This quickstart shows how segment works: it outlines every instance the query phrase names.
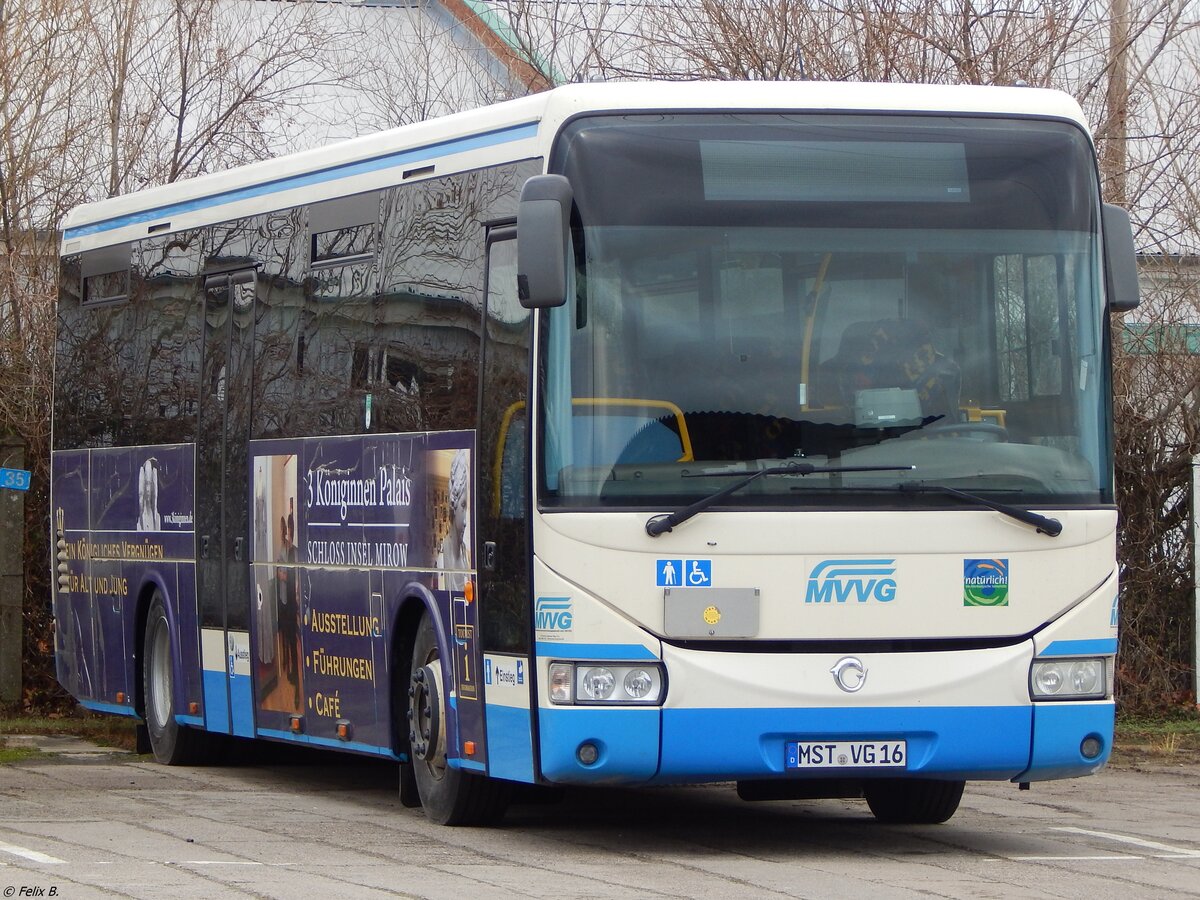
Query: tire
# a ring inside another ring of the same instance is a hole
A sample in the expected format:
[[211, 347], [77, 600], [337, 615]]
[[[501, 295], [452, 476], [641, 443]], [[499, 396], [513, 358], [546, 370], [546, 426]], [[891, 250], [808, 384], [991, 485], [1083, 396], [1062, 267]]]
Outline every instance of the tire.
[[[446, 707], [442, 682], [440, 653], [431, 618], [427, 611], [422, 617], [416, 633], [408, 673], [406, 718], [411, 772], [422, 807], [430, 820], [441, 825], [492, 825], [502, 818], [511, 797], [511, 784], [470, 773], [448, 766], [446, 756]], [[407, 773], [401, 770], [402, 785]]]
[[190, 728], [180, 726], [176, 720], [174, 688], [175, 676], [171, 631], [161, 593], [156, 591], [151, 602], [145, 626], [143, 649], [143, 692], [146, 728], [151, 749], [157, 761], [165, 765], [192, 765], [213, 761], [215, 747], [209, 734]]
[[958, 808], [965, 785], [965, 781], [924, 780], [918, 779], [868, 780], [864, 785], [864, 794], [870, 809], [878, 821], [893, 824], [940, 824], [950, 819]]

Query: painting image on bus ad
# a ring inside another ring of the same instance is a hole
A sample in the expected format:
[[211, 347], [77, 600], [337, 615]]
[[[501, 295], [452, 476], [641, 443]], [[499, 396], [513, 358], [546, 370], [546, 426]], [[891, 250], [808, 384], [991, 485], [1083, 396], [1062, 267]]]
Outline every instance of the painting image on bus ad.
[[257, 441], [252, 444], [253, 649], [260, 720], [269, 727], [297, 714], [333, 721], [371, 695], [385, 678], [384, 597], [400, 583], [416, 579], [435, 591], [461, 592], [471, 571], [471, 470], [474, 433], [453, 432]]

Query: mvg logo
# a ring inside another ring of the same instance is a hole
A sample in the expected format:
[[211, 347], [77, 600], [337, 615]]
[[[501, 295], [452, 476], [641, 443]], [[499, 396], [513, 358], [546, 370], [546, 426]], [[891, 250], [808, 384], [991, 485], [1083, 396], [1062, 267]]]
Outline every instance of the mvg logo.
[[563, 597], [546, 597], [537, 599], [535, 604], [536, 624], [537, 629], [542, 630], [568, 631], [572, 629], [573, 621], [573, 614], [571, 610], [571, 599]]
[[863, 604], [869, 601], [890, 602], [895, 598], [898, 583], [891, 577], [895, 572], [894, 559], [871, 559], [849, 560], [834, 559], [821, 562], [809, 573], [805, 603], [844, 603], [852, 598]]

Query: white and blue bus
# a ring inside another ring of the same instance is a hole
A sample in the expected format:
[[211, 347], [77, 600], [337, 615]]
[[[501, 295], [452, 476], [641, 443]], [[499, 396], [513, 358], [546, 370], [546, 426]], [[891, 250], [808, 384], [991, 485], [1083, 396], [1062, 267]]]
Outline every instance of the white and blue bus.
[[157, 759], [171, 765], [207, 760], [232, 736], [332, 747], [398, 761], [402, 800], [445, 824], [494, 821], [516, 785], [736, 783], [744, 799], [862, 797], [882, 821], [942, 822], [955, 812], [966, 780], [1029, 782], [1095, 773], [1111, 753], [1117, 613], [1108, 314], [1138, 303], [1129, 217], [1101, 201], [1094, 148], [1079, 106], [1064, 94], [1035, 89], [844, 84], [583, 84], [85, 206], [65, 221], [54, 405], [53, 528], [58, 678], [88, 708], [136, 717]]

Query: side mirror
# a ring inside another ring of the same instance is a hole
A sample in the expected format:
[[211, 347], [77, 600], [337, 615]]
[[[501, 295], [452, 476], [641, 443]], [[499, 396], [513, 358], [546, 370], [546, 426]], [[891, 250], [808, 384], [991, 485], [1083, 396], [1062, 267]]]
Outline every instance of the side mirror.
[[560, 175], [542, 175], [529, 178], [522, 189], [517, 215], [517, 277], [518, 297], [523, 307], [531, 309], [561, 306], [566, 302], [568, 268], [571, 258], [570, 218], [573, 204], [573, 191], [568, 180]]
[[1108, 308], [1109, 312], [1126, 312], [1135, 309], [1140, 303], [1136, 253], [1129, 216], [1123, 208], [1110, 204], [1102, 204], [1102, 227]]

